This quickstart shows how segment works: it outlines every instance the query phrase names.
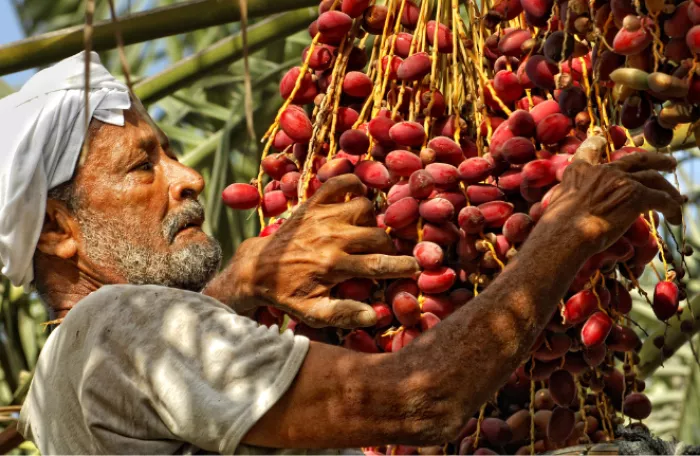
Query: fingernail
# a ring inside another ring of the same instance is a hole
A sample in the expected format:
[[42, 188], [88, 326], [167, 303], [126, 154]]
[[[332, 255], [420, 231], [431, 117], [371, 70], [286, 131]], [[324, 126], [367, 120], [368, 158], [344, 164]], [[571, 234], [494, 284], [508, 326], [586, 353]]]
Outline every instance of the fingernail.
[[359, 323], [363, 326], [370, 326], [375, 324], [377, 319], [376, 314], [373, 310], [371, 311], [365, 311], [361, 312], [358, 316], [358, 323]]

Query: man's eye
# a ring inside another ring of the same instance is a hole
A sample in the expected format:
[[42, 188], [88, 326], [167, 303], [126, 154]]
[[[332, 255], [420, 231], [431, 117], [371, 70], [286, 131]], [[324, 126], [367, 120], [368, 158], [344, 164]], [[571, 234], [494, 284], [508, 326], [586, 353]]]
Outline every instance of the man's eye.
[[147, 161], [135, 167], [134, 170], [147, 171], [151, 171], [153, 168], [153, 164], [149, 161]]

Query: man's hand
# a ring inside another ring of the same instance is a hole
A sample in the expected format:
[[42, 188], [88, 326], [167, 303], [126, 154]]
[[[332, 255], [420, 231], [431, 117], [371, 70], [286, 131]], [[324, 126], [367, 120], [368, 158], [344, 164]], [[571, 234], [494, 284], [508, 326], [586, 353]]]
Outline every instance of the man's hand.
[[652, 209], [661, 210], [671, 223], [679, 221], [681, 196], [654, 170], [671, 170], [675, 165], [674, 159], [657, 153], [633, 155], [609, 165], [592, 166], [584, 162], [572, 163], [549, 207], [528, 238], [498, 277], [480, 294], [429, 331], [424, 333], [396, 353], [370, 354], [351, 351], [325, 344], [312, 342], [303, 366], [295, 381], [283, 397], [244, 437], [243, 442], [253, 445], [286, 448], [350, 448], [394, 443], [418, 446], [432, 445], [454, 440], [485, 398], [492, 397], [527, 356], [535, 340], [549, 321], [578, 271], [591, 256], [617, 240], [640, 213]]
[[622, 236], [640, 214], [653, 210], [661, 211], [669, 223], [678, 225], [681, 221], [681, 206], [686, 199], [657, 171], [672, 171], [676, 165], [676, 160], [668, 155], [650, 152], [630, 154], [615, 162], [592, 166], [585, 157], [578, 157], [566, 170], [561, 185], [555, 190], [548, 208], [543, 217], [543, 221], [558, 219], [567, 220], [571, 230], [582, 236], [584, 247], [590, 247], [594, 253], [600, 252], [611, 245]]
[[[242, 300], [243, 308], [249, 308], [262, 304], [275, 306], [315, 327], [330, 326], [345, 328], [374, 325], [377, 316], [371, 306], [357, 301], [331, 298], [330, 291], [334, 285], [351, 278], [387, 279], [412, 276], [420, 270], [413, 256], [396, 256], [394, 245], [386, 232], [377, 226], [372, 203], [363, 196], [367, 190], [356, 176], [349, 174], [330, 179], [305, 203], [299, 206], [274, 235], [263, 238], [252, 238], [241, 244], [234, 259], [230, 273], [225, 273], [225, 280], [232, 281], [233, 299]], [[346, 202], [347, 195], [355, 197]]]

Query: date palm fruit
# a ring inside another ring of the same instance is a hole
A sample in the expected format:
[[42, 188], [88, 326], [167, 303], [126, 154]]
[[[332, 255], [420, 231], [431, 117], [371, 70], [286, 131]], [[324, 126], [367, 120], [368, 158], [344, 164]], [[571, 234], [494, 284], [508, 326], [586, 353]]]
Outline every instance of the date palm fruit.
[[[373, 282], [351, 279], [331, 288], [332, 297], [364, 301], [377, 311], [377, 325], [359, 330], [318, 329], [312, 335], [303, 323], [292, 325], [295, 331], [361, 351], [398, 351], [478, 296], [527, 245], [527, 237], [546, 216], [558, 187], [577, 152], [600, 164], [643, 151], [640, 137], [651, 147], [664, 148], [672, 142], [674, 129], [697, 121], [700, 81], [691, 73], [693, 57], [700, 52], [700, 2], [679, 2], [674, 9], [655, 0], [645, 1], [640, 8], [631, 0], [606, 0], [599, 2], [537, 0], [497, 0], [480, 12], [482, 19], [472, 24], [456, 16], [449, 2], [405, 0], [376, 4], [363, 0], [324, 1], [308, 33], [317, 41], [302, 51], [299, 63], [280, 78], [280, 95], [287, 101], [267, 135], [259, 182], [231, 184], [222, 194], [225, 203], [235, 209], [257, 209], [263, 225], [260, 236], [273, 236], [282, 226], [285, 216], [310, 197], [328, 179], [342, 174], [355, 173], [367, 188], [377, 226], [386, 231], [398, 253], [415, 257], [422, 271], [416, 277]], [[497, 400], [469, 419], [469, 430], [445, 448], [446, 452], [529, 454], [531, 444], [541, 452], [587, 440], [614, 439], [614, 424], [623, 411], [632, 418], [645, 419], [651, 407], [630, 364], [639, 349], [639, 337], [622, 317], [631, 311], [634, 281], [666, 245], [658, 243], [648, 216], [640, 216], [620, 239], [585, 263], [530, 351], [530, 355], [498, 393]], [[665, 321], [677, 314], [684, 292], [677, 273], [655, 287], [652, 307], [657, 318]], [[367, 448], [368, 454], [407, 453], [434, 454], [438, 448], [392, 446]], [[260, 313], [260, 320], [279, 325], [283, 314]], [[622, 359], [625, 374], [612, 365], [615, 357]], [[587, 429], [577, 412], [584, 403]], [[606, 411], [596, 407], [596, 400], [608, 403]], [[530, 389], [535, 395], [530, 414]], [[531, 442], [530, 422], [536, 427]]]

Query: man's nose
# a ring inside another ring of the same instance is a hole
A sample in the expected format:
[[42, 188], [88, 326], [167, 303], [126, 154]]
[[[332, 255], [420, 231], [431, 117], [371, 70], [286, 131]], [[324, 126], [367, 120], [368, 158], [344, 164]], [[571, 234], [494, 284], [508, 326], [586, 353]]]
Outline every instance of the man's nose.
[[168, 159], [169, 170], [168, 175], [170, 182], [169, 191], [172, 198], [178, 201], [189, 199], [196, 199], [202, 191], [204, 187], [204, 179], [197, 171], [172, 159]]

